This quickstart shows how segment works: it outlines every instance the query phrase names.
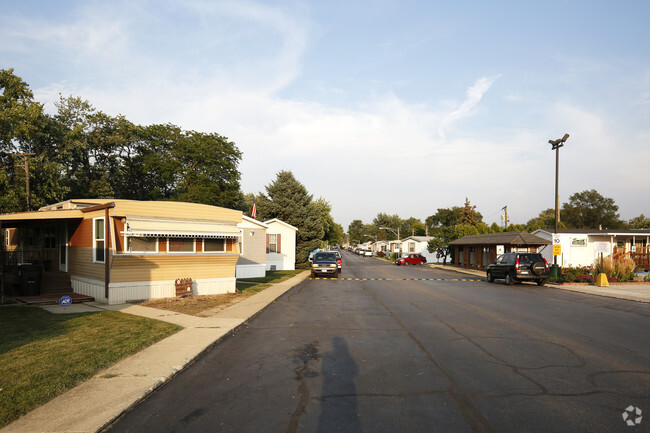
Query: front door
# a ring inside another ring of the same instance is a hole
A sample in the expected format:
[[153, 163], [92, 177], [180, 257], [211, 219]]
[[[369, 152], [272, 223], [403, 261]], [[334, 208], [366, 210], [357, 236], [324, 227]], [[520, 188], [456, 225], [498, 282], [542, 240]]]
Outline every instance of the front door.
[[64, 222], [59, 224], [58, 236], [59, 260], [59, 271], [63, 272], [67, 272], [67, 258], [68, 240], [67, 223]]

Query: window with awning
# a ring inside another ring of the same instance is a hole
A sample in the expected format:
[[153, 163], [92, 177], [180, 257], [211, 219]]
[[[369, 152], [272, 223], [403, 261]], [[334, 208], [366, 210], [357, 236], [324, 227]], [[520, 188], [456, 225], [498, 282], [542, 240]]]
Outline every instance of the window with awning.
[[220, 223], [220, 222], [189, 220], [134, 217], [126, 217], [125, 228], [122, 234], [128, 237], [155, 237], [178, 238], [203, 238], [226, 239], [235, 239], [240, 237], [240, 230], [235, 224], [227, 222]]

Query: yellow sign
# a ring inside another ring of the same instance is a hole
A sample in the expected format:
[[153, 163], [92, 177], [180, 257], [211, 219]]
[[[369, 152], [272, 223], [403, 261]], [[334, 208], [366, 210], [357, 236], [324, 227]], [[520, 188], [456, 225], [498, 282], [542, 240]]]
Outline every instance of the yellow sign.
[[561, 245], [559, 244], [555, 244], [557, 245], [553, 245], [553, 256], [560, 256], [561, 254]]

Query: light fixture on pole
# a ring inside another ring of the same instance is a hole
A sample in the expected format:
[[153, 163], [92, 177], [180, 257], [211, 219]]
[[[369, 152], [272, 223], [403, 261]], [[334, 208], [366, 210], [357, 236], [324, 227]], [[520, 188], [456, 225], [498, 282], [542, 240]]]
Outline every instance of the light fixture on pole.
[[[398, 225], [397, 231], [389, 227], [379, 227], [379, 229], [389, 230], [396, 234], [397, 236], [397, 241], [400, 241], [400, 229]], [[400, 244], [399, 252], [401, 255], [401, 242]], [[392, 252], [394, 252], [393, 250]]]
[[[549, 142], [552, 146], [552, 150], [556, 150], [556, 159], [555, 182], [555, 221], [554, 234], [557, 234], [560, 218], [559, 195], [559, 191], [558, 187], [559, 181], [559, 149], [564, 146], [564, 144], [569, 137], [567, 132], [562, 138], [555, 140], [549, 140]], [[556, 278], [560, 277], [560, 271], [557, 262], [557, 255], [553, 254], [553, 264], [551, 268], [551, 277]]]

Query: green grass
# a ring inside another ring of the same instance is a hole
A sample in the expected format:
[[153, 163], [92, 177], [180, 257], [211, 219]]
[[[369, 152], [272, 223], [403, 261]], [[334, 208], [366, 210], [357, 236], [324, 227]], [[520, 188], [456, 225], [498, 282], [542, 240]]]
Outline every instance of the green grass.
[[101, 370], [178, 331], [182, 327], [158, 321], [112, 311], [74, 314], [52, 314], [37, 307], [8, 306], [0, 308], [0, 427], [5, 425], [93, 376]]
[[243, 294], [252, 294], [257, 293], [269, 287], [273, 284], [279, 283], [288, 279], [304, 271], [303, 269], [298, 269], [296, 270], [272, 271], [268, 271], [265, 277], [242, 279], [238, 279], [236, 283], [236, 287]]

